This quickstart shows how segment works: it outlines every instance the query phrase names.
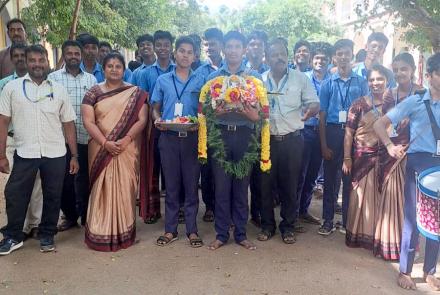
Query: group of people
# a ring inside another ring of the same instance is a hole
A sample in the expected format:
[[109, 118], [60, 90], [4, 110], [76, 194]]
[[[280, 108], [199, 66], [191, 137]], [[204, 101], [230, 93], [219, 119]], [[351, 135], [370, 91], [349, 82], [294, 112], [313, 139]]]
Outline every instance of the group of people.
[[[386, 260], [400, 260], [399, 286], [408, 289], [416, 288], [411, 273], [419, 238], [416, 222], [416, 173], [440, 164], [440, 54], [435, 54], [427, 60], [428, 90], [415, 83], [415, 59], [408, 53], [400, 53], [393, 59], [391, 71], [380, 64], [389, 39], [380, 32], [371, 33], [367, 41], [364, 60], [354, 62], [353, 42], [345, 38], [334, 43], [298, 41], [294, 47], [290, 61], [287, 40], [279, 36], [270, 41], [263, 31], [255, 31], [246, 37], [238, 31], [223, 32], [216, 28], [207, 29], [201, 38], [195, 34], [174, 39], [170, 32], [163, 31], [142, 35], [136, 40], [138, 62], [130, 62], [131, 69], [127, 68], [123, 56], [90, 34], [84, 33], [62, 45], [62, 67], [50, 73], [47, 51], [40, 45], [26, 45], [26, 25], [20, 19], [13, 19], [6, 24], [12, 45], [0, 52], [0, 172], [11, 173], [5, 188], [7, 223], [1, 230], [0, 256], [21, 248], [26, 237], [39, 238], [42, 253], [55, 250], [55, 233], [83, 225], [87, 247], [100, 251], [114, 251], [131, 246], [136, 238], [136, 205], [144, 222], [148, 224], [156, 223], [161, 217], [161, 191], [165, 196], [164, 232], [155, 242], [161, 247], [178, 240], [178, 223], [184, 223], [190, 247], [201, 247], [204, 243], [197, 227], [200, 182], [202, 199], [206, 207], [203, 220], [215, 224], [216, 239], [207, 245], [214, 251], [228, 243], [231, 230], [236, 243], [252, 251], [257, 247], [246, 235], [247, 220], [261, 228], [256, 240], [267, 241], [274, 236], [278, 227], [283, 243], [294, 244], [305, 222], [319, 225], [318, 234], [328, 236], [338, 229], [345, 234], [348, 247], [363, 247]], [[230, 174], [222, 163], [226, 161], [239, 162], [246, 154], [261, 118], [260, 109], [250, 105], [232, 113], [219, 107], [215, 113], [215, 124], [225, 148], [222, 160], [209, 146], [206, 164], [200, 165], [198, 158], [199, 139], [197, 126], [183, 132], [168, 128], [159, 122], [185, 116], [197, 117], [204, 107], [199, 98], [202, 87], [217, 76], [252, 76], [262, 81], [267, 92], [269, 105], [271, 171], [263, 172], [257, 162], [242, 178]], [[440, 290], [440, 281], [434, 277], [439, 251], [439, 240], [427, 239], [424, 266], [424, 279], [433, 289]], [[308, 212], [317, 179], [324, 177], [322, 221]], [[280, 224], [276, 224], [274, 206], [280, 204]], [[342, 212], [342, 223], [334, 222], [335, 212]], [[342, 181], [342, 207], [337, 203]], [[206, 59], [201, 62], [202, 48]], [[60, 209], [64, 215], [59, 223]]]

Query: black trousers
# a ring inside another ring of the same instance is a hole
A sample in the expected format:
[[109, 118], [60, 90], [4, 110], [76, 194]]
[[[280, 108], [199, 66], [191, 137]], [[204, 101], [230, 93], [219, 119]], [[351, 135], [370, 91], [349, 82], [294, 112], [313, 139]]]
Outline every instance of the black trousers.
[[260, 168], [260, 163], [258, 162], [253, 166], [252, 171], [250, 178], [250, 191], [251, 195], [250, 210], [251, 218], [256, 219], [260, 218], [261, 196], [261, 174], [263, 173]]
[[90, 190], [88, 167], [88, 145], [82, 144], [78, 144], [78, 160], [80, 168], [76, 175], [71, 175], [69, 172], [71, 156], [71, 151], [67, 148], [66, 161], [66, 166], [63, 189], [61, 203], [61, 209], [65, 216], [66, 220], [76, 222], [79, 216], [81, 216], [81, 223], [85, 224], [87, 213]]
[[206, 211], [210, 210], [214, 211], [215, 203], [215, 197], [214, 182], [212, 169], [212, 165], [213, 160], [211, 156], [211, 152], [208, 148], [207, 157], [207, 163], [201, 166], [201, 185], [202, 199], [206, 207]]
[[43, 201], [43, 206], [41, 222], [39, 226], [39, 233], [40, 237], [49, 237], [54, 236], [57, 232], [57, 225], [59, 214], [66, 161], [64, 156], [56, 158], [36, 158], [32, 159], [22, 158], [15, 153], [14, 156], [14, 165], [10, 176], [5, 188], [6, 209], [7, 217], [7, 225], [1, 229], [4, 237], [11, 238], [19, 242], [24, 239], [23, 226], [36, 175], [39, 169], [42, 183]]
[[282, 140], [278, 140], [272, 137], [270, 142], [271, 148], [271, 155], [272, 167], [269, 173], [262, 173], [261, 182], [261, 222], [263, 230], [267, 230], [274, 233], [276, 229], [276, 222], [274, 217], [273, 198], [271, 191], [272, 183], [276, 181], [279, 195], [281, 209], [280, 213], [282, 220], [279, 225], [279, 229], [282, 234], [288, 231], [293, 233], [296, 219], [296, 215], [299, 200], [297, 190], [299, 174], [301, 174], [302, 158], [304, 143], [303, 136], [300, 134], [296, 136], [292, 133]]

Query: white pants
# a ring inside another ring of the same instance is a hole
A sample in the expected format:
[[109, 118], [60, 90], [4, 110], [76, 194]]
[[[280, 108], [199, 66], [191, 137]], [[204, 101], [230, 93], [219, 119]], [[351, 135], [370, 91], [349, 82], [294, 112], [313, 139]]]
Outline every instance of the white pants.
[[[41, 220], [43, 201], [41, 182], [40, 173], [38, 172], [35, 180], [33, 189], [24, 224], [23, 231], [28, 234], [31, 230], [31, 229], [39, 226]], [[9, 163], [10, 170], [12, 171], [13, 165], [13, 156], [15, 152], [15, 146], [14, 141], [12, 137], [8, 136], [7, 138], [6, 155], [8, 159]]]

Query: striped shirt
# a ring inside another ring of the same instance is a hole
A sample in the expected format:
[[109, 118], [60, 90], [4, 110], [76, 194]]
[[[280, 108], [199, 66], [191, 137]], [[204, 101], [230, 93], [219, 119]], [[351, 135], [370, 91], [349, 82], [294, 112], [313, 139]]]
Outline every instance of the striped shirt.
[[81, 104], [85, 94], [92, 87], [97, 84], [97, 80], [93, 75], [88, 73], [81, 70], [80, 73], [76, 77], [67, 72], [65, 68], [59, 70], [49, 74], [48, 79], [55, 81], [63, 85], [66, 89], [69, 95], [70, 101], [74, 109], [77, 116], [77, 120], [75, 122], [77, 134], [77, 143], [82, 144], [87, 144], [88, 142], [89, 136], [83, 124], [82, 116], [80, 110]]

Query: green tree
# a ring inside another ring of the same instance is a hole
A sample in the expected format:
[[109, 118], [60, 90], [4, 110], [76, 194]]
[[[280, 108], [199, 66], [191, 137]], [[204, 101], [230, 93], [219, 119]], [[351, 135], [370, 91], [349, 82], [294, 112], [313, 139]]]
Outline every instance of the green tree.
[[246, 34], [254, 30], [263, 30], [267, 32], [270, 37], [284, 37], [288, 39], [290, 44], [300, 39], [307, 39], [313, 41], [322, 41], [333, 42], [341, 35], [338, 28], [329, 24], [323, 20], [320, 10], [315, 8], [322, 6], [323, 1], [313, 0], [308, 1], [298, 0], [259, 0], [239, 11], [233, 10], [232, 11], [225, 7], [221, 7], [218, 16], [219, 26], [225, 29], [238, 29]]
[[373, 17], [388, 12], [397, 17], [396, 24], [403, 28], [407, 28], [404, 37], [407, 41], [423, 49], [430, 49], [436, 52], [440, 52], [440, 0], [414, 0], [410, 1], [406, 0], [377, 0], [372, 7], [367, 0], [356, 8], [357, 14], [364, 17], [364, 20], [368, 20], [369, 17]]

